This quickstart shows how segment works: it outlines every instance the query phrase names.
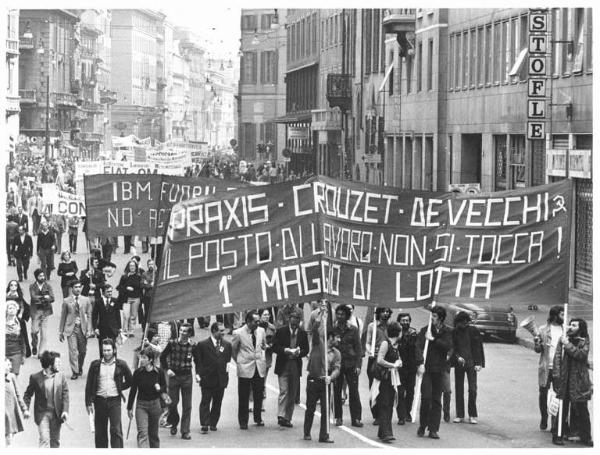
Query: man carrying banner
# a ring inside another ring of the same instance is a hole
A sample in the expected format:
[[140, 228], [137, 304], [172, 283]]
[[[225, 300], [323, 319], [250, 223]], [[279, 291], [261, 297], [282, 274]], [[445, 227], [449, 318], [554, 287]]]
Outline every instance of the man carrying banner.
[[341, 363], [340, 376], [334, 384], [334, 402], [336, 426], [340, 426], [343, 424], [342, 417], [342, 391], [343, 379], [345, 378], [349, 390], [351, 422], [352, 426], [359, 427], [363, 426], [361, 419], [362, 410], [358, 388], [358, 379], [362, 364], [362, 347], [360, 341], [360, 336], [357, 327], [349, 324], [349, 319], [351, 315], [351, 308], [344, 304], [340, 304], [336, 308], [335, 312], [336, 316], [336, 323], [332, 330], [340, 336], [340, 340], [339, 348], [342, 358]]
[[209, 426], [211, 431], [217, 431], [217, 424], [220, 418], [222, 401], [229, 379], [227, 368], [232, 356], [232, 345], [224, 339], [225, 328], [222, 323], [216, 322], [210, 326], [211, 336], [196, 345], [193, 350], [196, 372], [196, 380], [201, 387], [202, 395], [200, 406], [200, 412], [201, 434], [207, 434]]
[[260, 316], [254, 311], [250, 311], [246, 314], [245, 325], [233, 331], [232, 349], [233, 357], [237, 364], [238, 384], [238, 421], [241, 430], [248, 430], [249, 406], [249, 395], [252, 388], [253, 400], [253, 413], [254, 421], [257, 426], [265, 426], [261, 416], [261, 412], [266, 374], [266, 334], [264, 329], [258, 326]]
[[419, 334], [418, 346], [423, 352], [426, 339], [429, 340], [426, 356], [425, 366], [420, 366], [419, 369], [423, 374], [421, 390], [421, 399], [420, 420], [417, 435], [420, 437], [424, 436], [425, 428], [429, 428], [429, 437], [433, 439], [439, 439], [438, 433], [441, 419], [443, 378], [446, 362], [447, 353], [452, 347], [451, 329], [443, 324], [446, 317], [446, 311], [443, 307], [435, 306], [431, 310], [431, 327], [429, 331], [427, 326], [423, 327]]

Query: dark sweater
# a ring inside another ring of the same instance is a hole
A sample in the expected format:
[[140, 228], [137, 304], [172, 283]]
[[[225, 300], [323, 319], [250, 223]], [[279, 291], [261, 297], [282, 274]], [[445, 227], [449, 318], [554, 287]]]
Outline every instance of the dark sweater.
[[454, 353], [453, 354], [453, 364], [456, 365], [458, 357], [462, 357], [465, 361], [464, 368], [471, 368], [475, 366], [485, 366], [483, 347], [480, 333], [474, 326], [468, 326], [461, 329], [455, 327], [452, 333]]
[[[158, 368], [148, 371], [143, 367], [136, 370], [133, 374], [133, 379], [128, 399], [127, 409], [132, 410], [135, 401], [136, 395], [139, 395], [138, 400], [145, 401], [150, 401], [160, 398], [160, 393], [166, 393], [167, 391], [165, 376], [162, 370]], [[157, 391], [155, 385], [158, 383], [160, 387], [160, 391]]]
[[37, 238], [37, 247], [36, 251], [40, 251], [41, 248], [47, 250], [52, 248], [55, 244], [55, 237], [53, 232], [49, 231], [46, 233], [39, 231]]
[[[61, 276], [61, 287], [69, 286], [73, 281], [77, 281], [77, 276], [76, 276], [78, 269], [77, 265], [75, 261], [72, 261], [68, 263], [61, 262], [58, 267], [57, 275]], [[65, 275], [70, 272], [74, 272], [74, 275], [70, 276]]]
[[[129, 298], [141, 298], [142, 294], [142, 276], [138, 273], [130, 275], [126, 274], [121, 277], [117, 290], [119, 291], [119, 302], [125, 302]], [[132, 287], [134, 291], [129, 291], [126, 289], [128, 286]]]

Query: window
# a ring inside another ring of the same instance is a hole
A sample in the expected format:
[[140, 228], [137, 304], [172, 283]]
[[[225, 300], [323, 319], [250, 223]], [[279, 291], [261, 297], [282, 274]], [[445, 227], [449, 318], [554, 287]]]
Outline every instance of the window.
[[502, 36], [501, 32], [502, 24], [498, 22], [494, 24], [494, 40], [493, 45], [494, 53], [495, 57], [493, 63], [493, 67], [494, 75], [493, 80], [494, 84], [499, 84], [501, 80], [501, 75], [503, 66], [502, 49]]
[[487, 60], [486, 55], [484, 52], [484, 28], [480, 26], [477, 30], [477, 82], [478, 86], [482, 86], [484, 83], [484, 67]]
[[455, 66], [454, 87], [459, 91], [461, 86], [460, 80], [461, 70], [461, 54], [460, 54], [462, 43], [461, 45], [462, 40], [462, 36], [460, 33], [456, 35], [454, 54]]
[[468, 32], [465, 31], [462, 35], [461, 63], [462, 77], [462, 85], [464, 89], [468, 88], [468, 73], [469, 69], [468, 68], [469, 56], [468, 45], [469, 47], [468, 38]]
[[422, 89], [422, 78], [423, 56], [423, 47], [422, 42], [418, 42], [417, 47], [417, 81], [417, 91], [421, 91]]
[[590, 8], [586, 8], [586, 14], [587, 24], [585, 34], [586, 34], [585, 41], [585, 53], [586, 51], [585, 65], [586, 71], [591, 72], [593, 69], [593, 63], [592, 40], [592, 11]]
[[380, 72], [379, 66], [380, 56], [379, 57], [380, 47], [380, 10], [373, 10], [373, 20], [372, 22], [373, 30], [372, 34], [373, 38], [372, 42], [373, 44], [373, 51], [372, 55], [373, 59], [372, 68], [372, 72], [376, 73]]
[[365, 66], [365, 74], [371, 74], [371, 59], [372, 55], [371, 50], [371, 37], [372, 39], [371, 30], [372, 26], [371, 21], [372, 10], [368, 9], [363, 12], [363, 36], [365, 40], [365, 54], [364, 58]]
[[396, 67], [395, 66], [397, 94], [401, 96], [402, 90], [402, 73], [404, 58], [399, 55], [398, 58], [398, 63]]
[[253, 159], [256, 155], [256, 125], [253, 123], [243, 123], [242, 126], [242, 155], [249, 159]]
[[469, 84], [471, 88], [475, 88], [477, 73], [476, 69], [477, 67], [477, 50], [476, 29], [472, 29], [469, 34], [470, 38], [469, 51], [470, 56], [469, 69]]
[[407, 89], [407, 94], [412, 92], [412, 75], [413, 57], [409, 55], [405, 58], [406, 62], [406, 73], [407, 83], [406, 81]]
[[427, 90], [432, 90], [433, 88], [433, 39], [429, 39], [428, 42], [427, 68]]
[[257, 56], [256, 52], [244, 52], [242, 59], [242, 64], [241, 79], [243, 84], [257, 84]]
[[264, 14], [262, 15], [261, 16], [261, 30], [270, 30], [271, 26], [274, 16], [274, 14]]
[[261, 84], [277, 84], [277, 53], [274, 51], [266, 51], [261, 53]]
[[305, 30], [306, 24], [304, 18], [300, 23], [300, 34], [299, 38], [300, 44], [300, 58], [304, 58], [305, 56]]
[[583, 8], [576, 8], [574, 14], [574, 34], [573, 38], [574, 42], [575, 54], [573, 65], [573, 73], [580, 73], [583, 68], [584, 40], [585, 17]]
[[508, 82], [508, 74], [510, 70], [509, 66], [510, 56], [509, 24], [508, 20], [501, 23], [501, 48], [500, 71], [500, 77], [499, 81], [506, 83]]
[[510, 158], [511, 180], [511, 189], [525, 187], [527, 183], [526, 178], [526, 161], [525, 136], [521, 135], [510, 135]]
[[493, 54], [491, 50], [492, 48], [492, 24], [490, 24], [485, 27], [485, 48], [484, 61], [484, 80], [486, 84], [492, 84], [492, 74]]
[[288, 45], [286, 46], [287, 62], [288, 63], [290, 62], [291, 58], [291, 51], [292, 47], [291, 38], [292, 34], [291, 32], [291, 28], [288, 28], [287, 31], [287, 39], [286, 41]]
[[313, 14], [312, 23], [312, 54], [315, 55], [317, 54], [317, 43], [318, 45], [317, 36], [317, 30], [318, 26], [317, 17], [316, 13]]
[[506, 181], [507, 162], [506, 145], [506, 135], [493, 135], [494, 142], [495, 160], [495, 191], [507, 190]]
[[257, 16], [253, 15], [243, 15], [242, 18], [242, 22], [241, 26], [242, 30], [249, 31], [254, 31], [257, 27]]

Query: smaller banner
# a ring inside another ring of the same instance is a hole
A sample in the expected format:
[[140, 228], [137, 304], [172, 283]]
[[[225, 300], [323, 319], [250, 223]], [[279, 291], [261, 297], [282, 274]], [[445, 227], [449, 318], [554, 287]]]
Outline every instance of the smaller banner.
[[46, 184], [42, 184], [42, 199], [45, 207], [43, 212], [46, 214], [72, 216], [85, 217], [86, 215], [85, 204], [84, 199], [79, 195], [59, 190], [55, 183], [48, 183]]

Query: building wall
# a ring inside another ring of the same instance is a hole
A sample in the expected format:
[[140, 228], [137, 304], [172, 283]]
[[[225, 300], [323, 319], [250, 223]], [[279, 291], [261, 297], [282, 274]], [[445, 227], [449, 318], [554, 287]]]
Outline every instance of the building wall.
[[20, 109], [19, 104], [19, 57], [18, 53], [19, 37], [19, 10], [8, 10], [7, 15], [7, 45], [12, 45], [14, 50], [15, 46], [17, 50], [13, 53], [6, 52], [6, 80], [7, 84], [6, 97], [6, 131], [5, 140], [8, 141], [12, 137], [11, 144], [16, 145], [18, 140], [19, 132], [19, 113]]

